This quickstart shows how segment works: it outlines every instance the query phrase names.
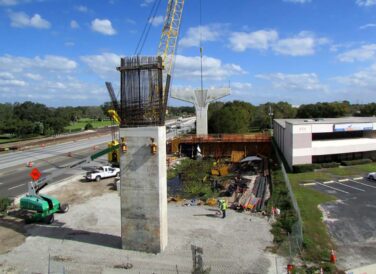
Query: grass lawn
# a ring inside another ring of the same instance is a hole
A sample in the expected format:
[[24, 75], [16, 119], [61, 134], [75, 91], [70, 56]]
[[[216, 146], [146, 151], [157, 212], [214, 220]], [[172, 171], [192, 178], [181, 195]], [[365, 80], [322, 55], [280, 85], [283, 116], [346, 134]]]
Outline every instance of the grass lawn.
[[18, 138], [1, 138], [0, 136], [0, 144], [8, 143], [13, 142], [19, 141], [22, 139]]
[[70, 130], [84, 129], [86, 124], [89, 123], [91, 123], [92, 124], [94, 128], [99, 128], [112, 125], [112, 122], [109, 120], [103, 121], [99, 121], [91, 119], [80, 119], [78, 122], [72, 123], [68, 126], [65, 129], [69, 131]]
[[291, 184], [301, 212], [301, 216], [303, 220], [304, 244], [304, 251], [303, 255], [305, 259], [316, 262], [328, 260], [330, 250], [333, 246], [330, 239], [326, 226], [321, 220], [322, 215], [317, 205], [336, 200], [336, 197], [328, 195], [305, 186], [301, 186], [300, 184], [311, 180], [329, 180], [337, 178], [340, 176], [362, 176], [366, 173], [376, 171], [376, 163], [371, 163], [369, 164], [357, 165], [353, 166], [323, 169], [315, 172], [311, 172], [295, 174], [292, 173], [288, 174]]

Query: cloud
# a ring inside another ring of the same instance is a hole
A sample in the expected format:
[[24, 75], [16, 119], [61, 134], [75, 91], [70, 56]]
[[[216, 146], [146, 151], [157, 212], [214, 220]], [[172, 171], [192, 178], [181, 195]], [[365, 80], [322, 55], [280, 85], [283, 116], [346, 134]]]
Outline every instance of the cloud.
[[285, 91], [325, 91], [326, 87], [320, 83], [318, 76], [314, 73], [291, 74], [279, 73], [273, 73], [271, 74], [262, 74], [256, 75], [256, 79], [257, 78], [265, 80], [270, 81], [273, 87], [278, 90]]
[[76, 74], [77, 63], [75, 61], [62, 56], [25, 57], [21, 56], [4, 55], [0, 57], [0, 101], [14, 102], [19, 101], [30, 100], [47, 103], [49, 105], [56, 105], [101, 104], [107, 99], [107, 95], [102, 85], [87, 83], [77, 79]]
[[376, 27], [376, 24], [370, 23], [359, 27], [359, 29], [363, 30], [368, 28], [372, 28]]
[[348, 76], [336, 77], [335, 80], [339, 83], [349, 87], [353, 92], [354, 90], [357, 94], [360, 92], [366, 91], [370, 91], [374, 92], [376, 89], [376, 63], [374, 64], [368, 68], [359, 71], [353, 74]]
[[[219, 59], [207, 56], [203, 56], [203, 75], [204, 79], [219, 80], [229, 79], [228, 78], [233, 75], [242, 75], [247, 73], [238, 65], [234, 64], [223, 64], [221, 60]], [[174, 72], [174, 77], [179, 78], [185, 79], [194, 78], [199, 78], [201, 75], [200, 56], [191, 57], [180, 55], [176, 55], [176, 62]]]
[[156, 0], [142, 0], [142, 3], [139, 5], [142, 7], [147, 7], [148, 6]]
[[11, 72], [17, 72], [26, 70], [31, 69], [41, 69], [55, 71], [70, 71], [74, 70], [77, 66], [76, 62], [70, 59], [64, 57], [52, 55], [47, 55], [43, 57], [37, 56], [33, 58], [21, 57], [9, 55], [0, 56], [0, 68], [7, 68]]
[[76, 29], [80, 27], [77, 21], [75, 20], [71, 20], [70, 25], [70, 26], [72, 29]]
[[94, 31], [101, 33], [105, 35], [114, 35], [116, 34], [116, 30], [112, 27], [112, 24], [110, 20], [106, 19], [99, 19], [97, 18], [91, 22], [91, 29]]
[[276, 42], [273, 46], [273, 50], [278, 54], [294, 56], [302, 56], [313, 55], [317, 46], [325, 44], [329, 42], [326, 38], [319, 38], [315, 37], [312, 33], [308, 32], [300, 32], [299, 34], [291, 38], [281, 39]]
[[231, 83], [231, 95], [234, 96], [244, 97], [245, 96], [249, 96], [252, 88], [252, 84], [248, 82], [235, 82]]
[[88, 7], [83, 5], [78, 5], [80, 6], [75, 6], [75, 10], [79, 11], [80, 12], [85, 13], [89, 11], [89, 8]]
[[348, 62], [363, 61], [372, 60], [376, 58], [376, 44], [369, 44], [359, 47], [361, 48], [353, 49], [338, 55], [337, 58], [342, 62]]
[[356, 0], [356, 4], [359, 6], [362, 6], [367, 7], [376, 5], [376, 0]]
[[312, 1], [310, 0], [282, 0], [285, 2], [297, 3], [302, 4], [309, 3]]
[[149, 22], [150, 23], [154, 26], [158, 26], [164, 23], [164, 17], [162, 16], [157, 16], [155, 17], [150, 19]]
[[99, 55], [95, 55], [81, 56], [80, 58], [91, 70], [99, 76], [104, 79], [117, 77], [119, 73], [116, 70], [116, 66], [117, 68], [120, 64], [120, 60], [121, 56], [117, 54], [113, 53], [104, 53]]
[[63, 44], [67, 47], [71, 47], [75, 46], [75, 43], [73, 42], [66, 42]]
[[200, 37], [202, 42], [207, 42], [207, 41], [211, 42], [216, 41], [220, 38], [222, 33], [223, 33], [223, 28], [225, 28], [225, 26], [221, 24], [212, 24], [210, 25], [193, 27], [189, 28], [185, 35], [179, 42], [179, 46], [184, 47], [199, 47], [200, 43]]
[[22, 12], [18, 12], [14, 13], [12, 11], [9, 15], [11, 22], [11, 26], [21, 28], [30, 27], [42, 29], [49, 29], [51, 25], [48, 21], [42, 18], [39, 14], [35, 14], [31, 17], [29, 17], [26, 13]]
[[235, 51], [239, 52], [243, 52], [248, 49], [266, 50], [270, 47], [271, 43], [275, 42], [278, 38], [278, 32], [274, 30], [261, 30], [253, 32], [246, 33], [248, 32], [235, 32], [231, 33], [229, 39], [230, 43], [230, 47]]
[[18, 1], [16, 0], [0, 0], [0, 6], [8, 6], [17, 5], [18, 3]]
[[230, 47], [235, 51], [242, 52], [248, 49], [266, 50], [271, 49], [278, 54], [294, 56], [302, 56], [313, 55], [318, 46], [329, 43], [329, 40], [323, 37], [316, 37], [312, 32], [304, 31], [301, 32], [295, 36], [287, 38], [280, 39], [277, 31], [273, 30], [260, 30], [253, 32], [233, 32], [229, 37]]

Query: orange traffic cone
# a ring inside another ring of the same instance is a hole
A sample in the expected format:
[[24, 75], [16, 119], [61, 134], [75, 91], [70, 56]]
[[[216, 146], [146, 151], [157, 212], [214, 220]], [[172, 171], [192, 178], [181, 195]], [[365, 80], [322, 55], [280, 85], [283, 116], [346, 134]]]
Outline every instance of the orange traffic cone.
[[336, 256], [334, 250], [331, 250], [330, 261], [331, 263], [335, 264], [336, 262]]

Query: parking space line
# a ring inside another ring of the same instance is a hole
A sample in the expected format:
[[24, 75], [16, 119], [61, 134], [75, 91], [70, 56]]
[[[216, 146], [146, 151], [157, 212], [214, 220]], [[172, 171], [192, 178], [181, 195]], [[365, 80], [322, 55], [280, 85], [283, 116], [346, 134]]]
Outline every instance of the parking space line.
[[355, 187], [351, 186], [338, 182], [338, 184], [342, 185], [349, 188], [355, 189], [360, 191], [365, 192], [365, 190]]
[[315, 183], [305, 183], [301, 185], [308, 186], [312, 186], [317, 184]]
[[322, 183], [324, 184], [328, 184], [335, 183], [335, 181], [331, 180], [332, 181], [326, 181]]
[[350, 179], [342, 179], [338, 180], [338, 182], [345, 182], [349, 180]]
[[21, 184], [13, 187], [9, 188], [7, 189], [10, 190], [23, 186], [25, 186], [25, 184]]
[[355, 183], [363, 185], [371, 188], [375, 188], [376, 190], [376, 187], [374, 186], [373, 186], [363, 183], [353, 180], [350, 179], [350, 181], [355, 182]]
[[364, 178], [362, 177], [355, 177], [357, 178], [353, 178], [353, 180], [360, 180]]
[[343, 190], [330, 186], [327, 185], [322, 183], [316, 182], [318, 184], [328, 188], [334, 189], [334, 190], [342, 192], [346, 194], [348, 194], [350, 193]]

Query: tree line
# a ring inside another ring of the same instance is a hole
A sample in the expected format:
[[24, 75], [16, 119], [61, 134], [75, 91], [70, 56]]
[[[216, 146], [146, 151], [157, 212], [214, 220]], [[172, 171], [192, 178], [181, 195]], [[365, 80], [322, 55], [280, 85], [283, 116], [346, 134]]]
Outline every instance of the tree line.
[[61, 107], [56, 108], [48, 107], [43, 104], [26, 101], [27, 102], [10, 104], [11, 103], [0, 104], [0, 134], [6, 134], [21, 138], [42, 135], [46, 136], [63, 133], [65, 127], [72, 123], [79, 121], [81, 118], [102, 119], [106, 117], [103, 110], [104, 106], [99, 107], [97, 106]]
[[209, 105], [208, 119], [209, 133], [243, 133], [260, 131], [271, 128], [271, 119], [296, 118], [334, 118], [350, 116], [359, 116], [363, 117], [376, 115], [376, 104], [372, 103], [363, 105], [359, 104], [351, 104], [347, 101], [337, 102], [321, 102], [313, 104], [306, 104], [295, 107], [286, 102], [270, 103], [262, 104], [255, 106], [247, 102], [239, 101], [225, 102], [215, 102]]

